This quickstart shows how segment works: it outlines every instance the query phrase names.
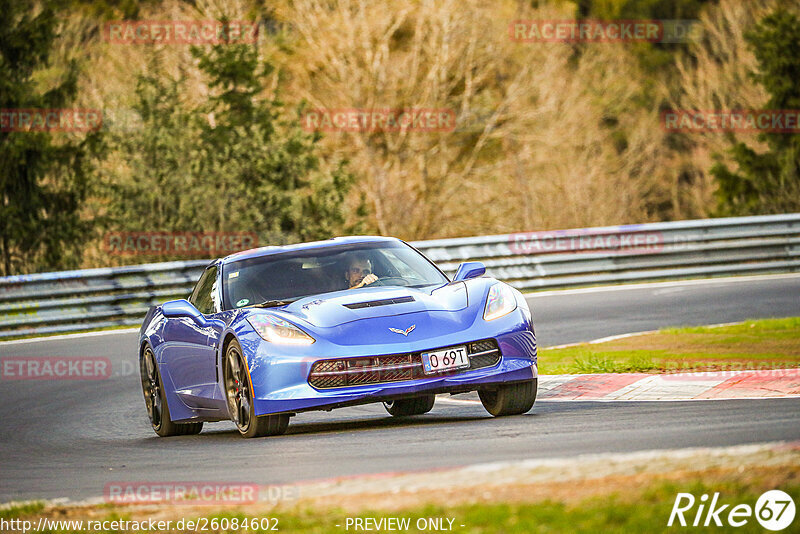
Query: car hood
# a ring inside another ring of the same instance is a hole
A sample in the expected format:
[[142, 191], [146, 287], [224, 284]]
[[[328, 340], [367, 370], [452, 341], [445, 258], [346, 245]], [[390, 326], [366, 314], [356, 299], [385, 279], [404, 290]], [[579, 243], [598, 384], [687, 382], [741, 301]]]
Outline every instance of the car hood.
[[403, 314], [427, 311], [444, 311], [455, 312], [465, 309], [468, 305], [467, 289], [463, 281], [444, 285], [421, 288], [395, 287], [377, 287], [342, 291], [304, 298], [277, 310], [281, 315], [286, 314], [287, 319], [298, 318], [314, 326], [328, 328], [363, 319], [392, 316]]

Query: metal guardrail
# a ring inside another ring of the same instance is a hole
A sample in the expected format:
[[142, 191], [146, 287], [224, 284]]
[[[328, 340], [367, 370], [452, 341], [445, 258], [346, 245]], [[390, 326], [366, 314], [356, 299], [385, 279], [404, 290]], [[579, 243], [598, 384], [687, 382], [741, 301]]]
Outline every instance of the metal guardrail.
[[[422, 241], [411, 243], [452, 276], [461, 261], [484, 261], [489, 274], [522, 290], [546, 289], [617, 283], [760, 273], [800, 272], [800, 213], [780, 215], [698, 220]], [[122, 325], [139, 325], [149, 307], [171, 299], [186, 297], [209, 260], [194, 260], [119, 267], [0, 277], [0, 338], [23, 335], [57, 333]]]

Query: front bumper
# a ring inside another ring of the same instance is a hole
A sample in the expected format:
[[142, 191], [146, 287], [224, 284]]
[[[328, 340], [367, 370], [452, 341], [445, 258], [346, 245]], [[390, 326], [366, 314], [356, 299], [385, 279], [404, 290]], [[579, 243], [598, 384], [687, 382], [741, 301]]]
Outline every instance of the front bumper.
[[[535, 337], [527, 322], [509, 318], [506, 326], [513, 327], [494, 337], [502, 355], [498, 364], [489, 367], [463, 370], [453, 374], [425, 376], [417, 379], [323, 389], [312, 387], [309, 383], [309, 376], [315, 362], [332, 358], [323, 358], [311, 355], [261, 355], [249, 361], [251, 379], [255, 395], [254, 403], [256, 415], [331, 409], [341, 407], [422, 394], [456, 393], [476, 390], [490, 385], [530, 380], [538, 377], [537, 359]], [[489, 337], [486, 332], [475, 332], [465, 331], [458, 337], [448, 336], [442, 339], [429, 339], [415, 345], [409, 344], [404, 352], [414, 353], [446, 346], [469, 343]], [[352, 349], [338, 357], [353, 357], [376, 356], [370, 353], [352, 354]], [[264, 344], [258, 344], [258, 351], [264, 350]], [[396, 351], [384, 351], [383, 354], [396, 354]]]

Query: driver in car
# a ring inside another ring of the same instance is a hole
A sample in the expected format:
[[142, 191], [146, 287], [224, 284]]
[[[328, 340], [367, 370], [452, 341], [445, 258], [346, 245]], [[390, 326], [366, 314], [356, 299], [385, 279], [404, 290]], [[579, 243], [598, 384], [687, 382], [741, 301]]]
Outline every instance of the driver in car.
[[345, 273], [345, 278], [347, 282], [349, 289], [353, 289], [362, 287], [366, 285], [371, 284], [378, 280], [378, 277], [372, 273], [372, 267], [371, 262], [366, 256], [360, 255], [356, 255], [351, 258], [348, 268]]

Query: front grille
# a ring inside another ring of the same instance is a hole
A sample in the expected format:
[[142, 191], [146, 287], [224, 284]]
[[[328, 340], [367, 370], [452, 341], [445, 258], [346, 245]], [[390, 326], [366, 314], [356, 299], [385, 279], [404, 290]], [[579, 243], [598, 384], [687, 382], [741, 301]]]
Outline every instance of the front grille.
[[[367, 357], [334, 359], [317, 361], [313, 364], [308, 380], [310, 386], [320, 389], [384, 383], [416, 379], [428, 376], [446, 376], [469, 370], [491, 367], [499, 363], [502, 354], [494, 338], [466, 343], [471, 365], [466, 369], [453, 370], [434, 375], [426, 375], [423, 371], [421, 352]], [[441, 350], [449, 347], [442, 347], [434, 350]]]

